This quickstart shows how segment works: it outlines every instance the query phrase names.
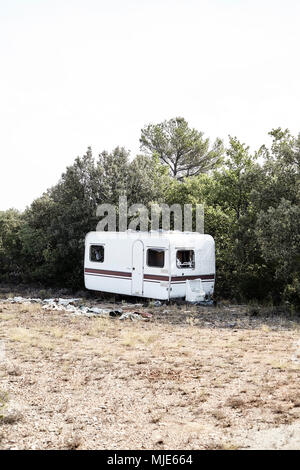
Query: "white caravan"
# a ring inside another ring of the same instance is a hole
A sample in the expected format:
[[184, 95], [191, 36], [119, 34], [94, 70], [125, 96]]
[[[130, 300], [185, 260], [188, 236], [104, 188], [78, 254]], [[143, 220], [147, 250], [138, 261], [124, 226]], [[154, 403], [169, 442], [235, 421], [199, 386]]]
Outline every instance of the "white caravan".
[[215, 253], [214, 240], [210, 235], [200, 234], [196, 232], [160, 231], [141, 232], [129, 230], [125, 232], [90, 232], [86, 235], [85, 244], [84, 275], [86, 289], [163, 300], [168, 300], [172, 298], [185, 298], [191, 301], [203, 300], [213, 294], [215, 278]]

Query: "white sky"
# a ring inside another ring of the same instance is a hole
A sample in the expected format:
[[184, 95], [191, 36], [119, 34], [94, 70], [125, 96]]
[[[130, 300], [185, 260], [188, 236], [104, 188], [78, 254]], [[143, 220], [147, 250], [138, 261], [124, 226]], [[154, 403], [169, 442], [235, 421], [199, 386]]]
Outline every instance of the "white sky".
[[217, 136], [226, 139], [228, 134], [235, 135], [254, 149], [270, 140], [266, 133], [274, 127], [287, 127], [296, 135], [299, 131], [300, 65], [299, 57], [300, 35], [300, 0], [58, 0], [0, 0], [0, 210], [12, 207], [23, 209], [49, 187], [55, 184], [67, 165], [91, 145], [95, 155], [104, 149], [110, 150], [118, 145], [131, 149], [133, 157], [139, 150], [140, 129], [146, 124], [178, 116], [184, 116], [189, 123], [213, 139]]

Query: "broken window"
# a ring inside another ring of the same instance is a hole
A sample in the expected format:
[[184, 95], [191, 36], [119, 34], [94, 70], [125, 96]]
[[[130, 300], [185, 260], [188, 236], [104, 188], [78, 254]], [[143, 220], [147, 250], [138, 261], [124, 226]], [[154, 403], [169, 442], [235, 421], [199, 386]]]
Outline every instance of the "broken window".
[[104, 260], [104, 246], [100, 245], [91, 245], [90, 248], [90, 261], [97, 262], [101, 262], [101, 264]]
[[182, 268], [187, 268], [194, 269], [195, 267], [195, 257], [194, 250], [177, 250], [176, 257], [176, 262], [177, 268], [184, 269]]
[[164, 266], [165, 253], [163, 249], [148, 249], [147, 254], [147, 265], [150, 267], [156, 267], [163, 268]]

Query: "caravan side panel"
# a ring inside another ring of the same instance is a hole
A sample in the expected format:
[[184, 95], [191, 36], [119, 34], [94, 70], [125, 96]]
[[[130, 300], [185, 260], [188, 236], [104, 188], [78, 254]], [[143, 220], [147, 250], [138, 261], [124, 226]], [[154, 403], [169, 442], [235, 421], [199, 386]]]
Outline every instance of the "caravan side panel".
[[[85, 256], [85, 288], [93, 290], [128, 295], [136, 295], [143, 297], [164, 300], [171, 298], [184, 298], [186, 294], [186, 281], [190, 279], [201, 279], [206, 294], [213, 294], [215, 279], [215, 250], [214, 241], [211, 236], [198, 234], [168, 234], [154, 235], [143, 233], [90, 232], [86, 237]], [[135, 252], [141, 259], [133, 265], [133, 245], [142, 248]], [[133, 268], [138, 269], [138, 285], [133, 280], [133, 273], [136, 274]], [[162, 252], [164, 252], [164, 264], [162, 260]], [[191, 253], [195, 254], [191, 263]], [[149, 255], [152, 259], [149, 263]]]
[[[131, 249], [132, 241], [124, 239], [121, 245], [119, 240], [106, 237], [105, 232], [101, 233], [90, 232], [86, 237], [85, 256], [85, 267], [84, 271], [85, 287], [92, 290], [115, 293], [127, 295], [131, 295]], [[104, 252], [104, 260], [99, 262], [91, 257], [91, 253], [92, 247], [103, 246]]]

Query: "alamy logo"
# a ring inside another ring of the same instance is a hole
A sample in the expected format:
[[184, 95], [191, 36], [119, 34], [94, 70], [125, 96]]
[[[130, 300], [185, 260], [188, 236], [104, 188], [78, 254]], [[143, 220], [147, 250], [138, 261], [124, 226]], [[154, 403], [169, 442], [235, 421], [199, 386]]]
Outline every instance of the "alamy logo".
[[98, 205], [96, 214], [100, 219], [97, 225], [96, 231], [116, 231], [123, 232], [127, 230], [138, 230], [142, 231], [157, 230], [174, 230], [179, 231], [204, 233], [204, 208], [202, 204], [186, 204], [182, 205], [178, 204], [169, 205], [164, 203], [160, 204], [152, 204], [149, 210], [145, 205], [138, 203], [128, 207], [127, 196], [120, 196], [118, 206], [109, 203]]

